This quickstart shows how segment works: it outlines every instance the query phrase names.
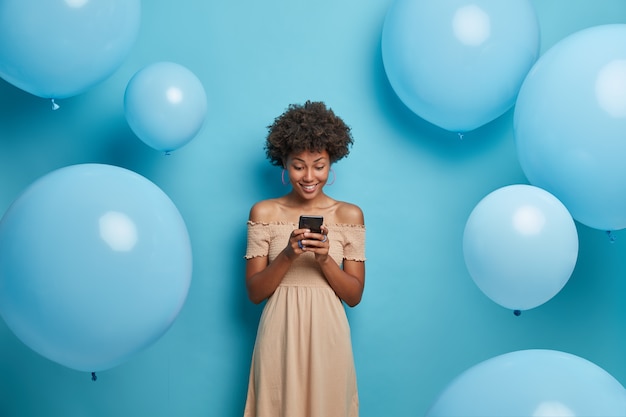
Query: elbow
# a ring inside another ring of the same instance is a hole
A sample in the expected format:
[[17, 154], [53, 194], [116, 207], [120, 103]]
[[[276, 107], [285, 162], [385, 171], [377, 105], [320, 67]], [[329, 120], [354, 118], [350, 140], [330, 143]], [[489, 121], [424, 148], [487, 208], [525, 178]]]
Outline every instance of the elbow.
[[356, 306], [361, 302], [363, 294], [364, 289], [363, 285], [358, 286], [360, 287], [354, 289], [351, 294], [345, 294], [348, 295], [344, 300], [345, 304], [352, 308]]
[[258, 291], [253, 289], [248, 286], [247, 288], [247, 292], [248, 298], [252, 303], [257, 304], [261, 304], [264, 300], [268, 298], [268, 296]]
[[345, 304], [351, 308], [356, 307], [361, 301], [362, 297], [359, 293], [359, 295], [354, 297], [350, 297], [349, 299], [345, 299], [343, 300]]
[[248, 297], [249, 299], [252, 303], [257, 305], [262, 303], [263, 302], [265, 298], [254, 296], [252, 294], [248, 294]]
[[247, 294], [250, 301], [255, 304], [260, 304], [263, 300], [263, 298], [259, 296], [259, 295], [249, 289], [248, 288]]

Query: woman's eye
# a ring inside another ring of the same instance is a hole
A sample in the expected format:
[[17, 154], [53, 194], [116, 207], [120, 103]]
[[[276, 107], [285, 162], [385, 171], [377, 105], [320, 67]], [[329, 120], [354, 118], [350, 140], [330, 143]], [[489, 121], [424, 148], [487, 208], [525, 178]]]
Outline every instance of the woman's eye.
[[322, 170], [326, 167], [324, 166], [319, 166], [317, 167], [316, 168], [316, 169], [321, 171]]

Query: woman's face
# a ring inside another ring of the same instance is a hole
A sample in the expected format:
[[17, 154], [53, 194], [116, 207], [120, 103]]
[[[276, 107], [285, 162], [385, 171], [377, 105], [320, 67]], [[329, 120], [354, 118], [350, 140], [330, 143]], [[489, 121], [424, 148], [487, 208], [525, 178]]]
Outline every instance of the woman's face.
[[320, 152], [306, 151], [288, 156], [285, 167], [289, 175], [289, 179], [294, 191], [305, 199], [311, 199], [320, 194], [328, 179], [331, 164], [328, 152], [324, 150]]

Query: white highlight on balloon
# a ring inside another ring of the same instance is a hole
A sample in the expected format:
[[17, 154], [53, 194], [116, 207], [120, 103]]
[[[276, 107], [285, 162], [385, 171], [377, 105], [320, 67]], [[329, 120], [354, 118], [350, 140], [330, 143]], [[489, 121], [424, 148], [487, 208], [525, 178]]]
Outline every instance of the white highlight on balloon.
[[600, 69], [595, 82], [595, 94], [600, 107], [613, 117], [618, 118], [626, 117], [626, 60], [620, 59], [610, 62]]
[[490, 19], [487, 13], [479, 7], [475, 5], [469, 5], [459, 8], [455, 13], [452, 23], [454, 33], [457, 38], [463, 43], [470, 46], [479, 46], [485, 42], [491, 35], [491, 28]]
[[560, 402], [556, 401], [544, 401], [539, 404], [533, 413], [531, 417], [576, 417], [576, 414], [568, 407], [564, 404]]
[[65, 0], [66, 4], [71, 7], [76, 8], [80, 8], [84, 6], [90, 0]]
[[101, 238], [115, 251], [131, 251], [136, 245], [138, 238], [137, 229], [135, 223], [124, 213], [113, 211], [109, 211], [100, 217], [99, 222]]
[[166, 94], [168, 101], [169, 101], [174, 104], [177, 104], [181, 102], [183, 98], [183, 94], [182, 90], [176, 87], [171, 87], [166, 90]]
[[513, 214], [513, 227], [523, 235], [535, 235], [541, 232], [546, 222], [544, 214], [534, 206], [526, 205], [518, 208]]

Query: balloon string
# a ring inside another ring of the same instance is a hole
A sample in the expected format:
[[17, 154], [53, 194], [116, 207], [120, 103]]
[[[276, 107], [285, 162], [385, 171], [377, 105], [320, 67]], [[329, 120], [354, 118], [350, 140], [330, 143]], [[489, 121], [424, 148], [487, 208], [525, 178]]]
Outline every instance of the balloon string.
[[54, 99], [51, 99], [52, 105], [52, 109], [55, 110], [59, 109], [60, 107], [55, 101]]
[[96, 373], [94, 371], [93, 373], [92, 371], [91, 376], [92, 381], [94, 381], [94, 383], [97, 379]]
[[607, 230], [606, 233], [608, 237], [610, 242], [613, 243], [615, 242], [616, 238], [616, 237], [612, 231], [611, 230]]

